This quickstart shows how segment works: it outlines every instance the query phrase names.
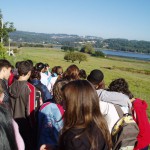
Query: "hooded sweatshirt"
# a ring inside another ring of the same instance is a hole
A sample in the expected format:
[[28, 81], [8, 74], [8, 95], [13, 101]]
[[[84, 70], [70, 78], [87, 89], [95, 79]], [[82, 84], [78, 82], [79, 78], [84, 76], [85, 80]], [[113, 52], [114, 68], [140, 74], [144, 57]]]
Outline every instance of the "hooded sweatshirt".
[[12, 85], [10, 87], [10, 96], [11, 94], [10, 101], [12, 109], [12, 114], [14, 119], [25, 118], [27, 118], [29, 115], [29, 110], [28, 108], [29, 104], [28, 106], [29, 99], [30, 89], [28, 88], [27, 81], [16, 81], [18, 80], [14, 81]]
[[10, 95], [11, 95], [10, 99], [12, 110], [12, 114], [14, 119], [17, 123], [19, 127], [19, 131], [25, 143], [25, 149], [28, 150], [34, 150], [35, 148], [35, 140], [34, 131], [31, 127], [31, 123], [32, 125], [30, 118], [31, 114], [30, 113], [30, 106], [31, 103], [30, 98], [32, 93], [32, 95], [34, 94], [32, 90], [30, 90], [30, 86], [27, 81], [19, 81], [17, 80], [13, 82], [13, 83], [10, 87]]
[[136, 150], [141, 149], [149, 145], [150, 143], [150, 123], [148, 119], [148, 117], [146, 111], [148, 107], [147, 103], [145, 103], [147, 102], [138, 98], [136, 98], [133, 102], [133, 117], [137, 124], [139, 128], [139, 133], [137, 137], [138, 141], [138, 142], [135, 148], [133, 149]]

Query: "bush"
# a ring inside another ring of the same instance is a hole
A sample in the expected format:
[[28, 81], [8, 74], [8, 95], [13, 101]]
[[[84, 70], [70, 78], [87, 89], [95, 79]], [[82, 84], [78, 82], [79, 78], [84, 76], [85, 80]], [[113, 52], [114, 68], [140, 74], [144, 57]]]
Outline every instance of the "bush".
[[95, 53], [91, 56], [100, 57], [105, 57], [105, 54], [101, 51], [95, 51]]
[[20, 51], [20, 49], [16, 48], [14, 49], [13, 50], [14, 53], [19, 53]]

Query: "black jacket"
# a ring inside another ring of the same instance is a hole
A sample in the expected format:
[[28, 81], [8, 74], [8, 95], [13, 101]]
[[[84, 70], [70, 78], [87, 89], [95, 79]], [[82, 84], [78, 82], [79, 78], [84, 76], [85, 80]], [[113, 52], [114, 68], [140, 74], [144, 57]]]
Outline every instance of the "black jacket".
[[[71, 129], [67, 131], [61, 136], [60, 145], [59, 149], [62, 150], [91, 150], [91, 145], [89, 139], [87, 135], [87, 132], [83, 132], [83, 129]], [[98, 128], [93, 125], [91, 125], [88, 130], [88, 132], [93, 135], [94, 135], [94, 138], [95, 136], [98, 142], [98, 145], [97, 150], [108, 150], [108, 146], [101, 132], [99, 132]], [[76, 136], [81, 134], [82, 132], [82, 134], [79, 138], [75, 138]]]

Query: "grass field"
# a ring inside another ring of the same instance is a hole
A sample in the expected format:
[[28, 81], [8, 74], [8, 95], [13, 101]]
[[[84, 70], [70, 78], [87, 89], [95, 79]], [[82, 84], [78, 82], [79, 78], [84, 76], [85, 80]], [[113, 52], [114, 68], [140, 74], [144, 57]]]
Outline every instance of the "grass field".
[[[148, 102], [149, 108], [150, 106], [150, 62], [147, 62], [134, 60], [119, 58], [97, 58], [87, 55], [88, 59], [86, 62], [81, 62], [80, 64], [77, 62], [73, 63], [75, 64], [81, 69], [85, 69], [88, 75], [92, 69], [99, 69], [103, 71], [105, 76], [105, 80], [106, 86], [107, 87], [112, 80], [118, 78], [124, 78], [128, 81], [130, 89], [136, 98], [137, 97], [144, 99]], [[63, 67], [64, 71], [69, 65], [73, 64], [70, 62], [66, 62], [63, 58], [65, 53], [63, 51], [55, 49], [37, 48], [22, 48], [20, 52], [14, 57], [7, 57], [7, 59], [11, 61], [12, 64], [15, 64], [15, 62], [29, 59], [33, 60], [34, 63], [41, 62], [47, 63], [52, 67], [59, 65]], [[150, 116], [150, 107], [148, 110], [149, 118]]]

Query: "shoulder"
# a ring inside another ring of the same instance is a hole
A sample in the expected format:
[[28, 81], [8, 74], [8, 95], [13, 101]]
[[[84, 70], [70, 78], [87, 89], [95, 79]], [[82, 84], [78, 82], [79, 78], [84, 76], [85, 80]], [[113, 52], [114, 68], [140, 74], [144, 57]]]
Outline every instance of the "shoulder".
[[47, 103], [44, 103], [41, 107], [39, 111], [39, 115], [42, 114], [40, 115], [46, 114], [50, 114], [54, 117], [59, 119], [63, 116], [64, 112], [64, 110], [62, 106], [54, 103], [49, 102], [45, 102]]
[[71, 150], [69, 149], [76, 150], [85, 150], [89, 149], [90, 145], [89, 141], [88, 141], [86, 136], [84, 135], [86, 134], [81, 134], [83, 135], [77, 138], [76, 137], [81, 131], [82, 130], [78, 129], [73, 130], [75, 129], [71, 129], [67, 131], [62, 135], [61, 139], [62, 139], [61, 143], [62, 141], [62, 145], [65, 150]]
[[140, 108], [147, 109], [148, 105], [145, 100], [142, 100], [138, 98], [134, 98], [136, 99], [132, 102], [134, 108]]

